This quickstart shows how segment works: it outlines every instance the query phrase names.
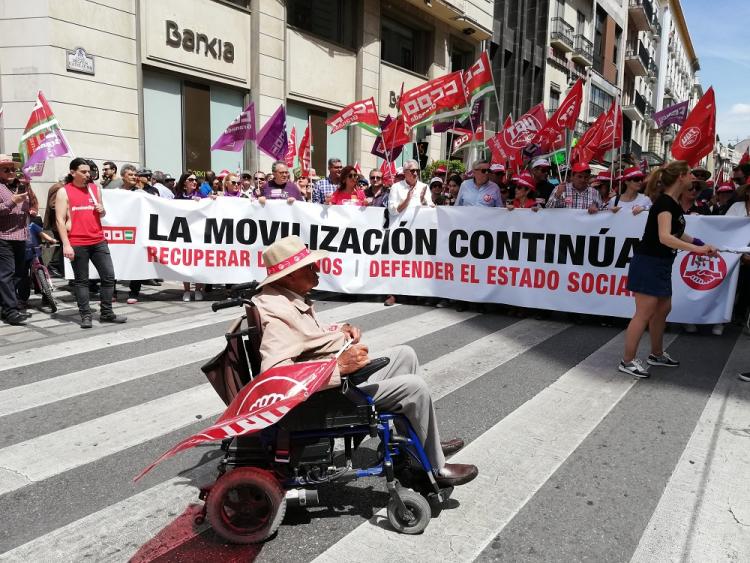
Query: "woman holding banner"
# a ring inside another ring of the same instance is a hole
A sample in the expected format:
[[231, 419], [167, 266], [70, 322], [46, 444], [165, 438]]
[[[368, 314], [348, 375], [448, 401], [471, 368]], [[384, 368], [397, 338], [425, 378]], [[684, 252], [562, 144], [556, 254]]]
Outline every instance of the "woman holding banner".
[[628, 289], [634, 293], [636, 310], [626, 332], [624, 356], [618, 367], [619, 371], [641, 378], [649, 378], [649, 373], [640, 360], [635, 357], [640, 339], [648, 326], [651, 340], [651, 352], [646, 362], [653, 366], [676, 367], [680, 365], [663, 350], [663, 335], [667, 317], [671, 309], [671, 288], [672, 266], [678, 249], [710, 256], [717, 254], [717, 249], [685, 233], [685, 221], [682, 209], [678, 202], [682, 192], [690, 187], [694, 178], [687, 163], [683, 161], [673, 161], [651, 174], [647, 191], [654, 190], [659, 181], [665, 189], [657, 198], [649, 212], [643, 236], [636, 248], [630, 264], [628, 279]]

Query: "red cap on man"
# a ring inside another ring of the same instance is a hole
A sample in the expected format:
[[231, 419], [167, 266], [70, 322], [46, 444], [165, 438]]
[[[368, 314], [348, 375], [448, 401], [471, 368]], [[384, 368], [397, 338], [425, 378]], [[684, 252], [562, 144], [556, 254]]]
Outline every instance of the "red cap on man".
[[435, 169], [434, 173], [437, 174], [447, 174], [447, 169], [446, 165], [441, 164]]
[[571, 171], [573, 174], [580, 173], [591, 172], [591, 170], [588, 162], [577, 162], [571, 167]]

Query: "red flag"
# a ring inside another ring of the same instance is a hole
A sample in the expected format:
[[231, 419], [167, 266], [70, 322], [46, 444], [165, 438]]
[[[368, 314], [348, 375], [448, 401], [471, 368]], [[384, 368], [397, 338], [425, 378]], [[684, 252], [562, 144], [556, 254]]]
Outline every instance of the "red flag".
[[440, 119], [450, 116], [465, 113], [467, 109], [466, 93], [464, 87], [462, 71], [458, 71], [432, 80], [402, 94], [400, 98], [399, 105], [405, 123], [410, 126], [420, 123], [434, 120], [436, 113], [440, 110]]
[[[518, 166], [522, 161], [521, 152], [533, 139], [537, 132], [546, 126], [546, 115], [543, 104], [539, 103], [510, 126], [506, 128], [487, 141], [487, 146], [493, 154], [493, 159], [499, 162], [509, 161], [512, 166]], [[506, 124], [510, 121], [508, 117]]]
[[466, 92], [466, 98], [472, 103], [483, 95], [492, 91], [494, 87], [494, 83], [487, 51], [483, 51], [478, 60], [468, 69], [464, 71], [463, 76]]
[[740, 165], [750, 163], [750, 146], [748, 146], [748, 147], [741, 158], [739, 162]]
[[395, 162], [389, 162], [385, 159], [380, 166], [380, 170], [383, 178], [382, 179], [385, 186], [389, 186], [393, 184], [395, 179], [396, 173], [397, 168]]
[[595, 121], [584, 133], [573, 148], [571, 152], [571, 164], [580, 161], [589, 161], [583, 158], [584, 150], [598, 134], [602, 123], [606, 117], [606, 112], [602, 112]]
[[484, 128], [482, 124], [480, 124], [475, 131], [467, 130], [454, 130], [455, 133], [461, 131], [463, 134], [455, 138], [452, 145], [451, 155], [452, 155], [466, 147], [481, 144], [483, 144], [485, 139]]
[[376, 134], [379, 129], [379, 117], [373, 97], [355, 102], [347, 106], [326, 121], [326, 124], [331, 126], [330, 134], [332, 134], [350, 125], [356, 123], [362, 126], [366, 129]]
[[294, 159], [297, 155], [296, 142], [296, 128], [292, 127], [291, 133], [289, 137], [288, 144], [288, 149], [285, 158], [285, 160], [287, 167], [292, 168], [294, 165]]
[[623, 124], [621, 107], [615, 99], [607, 112], [600, 114], [593, 126], [589, 129], [574, 149], [571, 160], [573, 162], [579, 161], [588, 162], [592, 160], [601, 159], [608, 150], [619, 148], [622, 144], [622, 132]]
[[583, 80], [579, 79], [547, 122], [546, 126], [535, 136], [533, 142], [540, 144], [544, 152], [558, 147], [561, 134], [564, 129], [573, 130], [579, 115], [583, 97]]
[[714, 92], [712, 86], [699, 101], [687, 117], [672, 145], [671, 153], [675, 159], [687, 161], [690, 166], [696, 166], [701, 158], [713, 151], [715, 143], [715, 133], [716, 111]]
[[399, 115], [396, 119], [392, 120], [383, 130], [381, 135], [385, 145], [385, 149], [389, 154], [395, 149], [411, 142], [411, 135], [412, 127], [406, 123], [403, 116]]
[[298, 153], [302, 177], [307, 177], [310, 175], [312, 142], [312, 135], [309, 120], [301, 141], [300, 142]]
[[355, 171], [360, 175], [362, 175], [362, 171], [359, 162], [357, 161], [354, 166]]
[[133, 481], [137, 481], [159, 463], [181, 451], [209, 441], [219, 441], [231, 437], [245, 435], [259, 431], [277, 422], [298, 404], [304, 401], [327, 383], [337, 363], [337, 358], [323, 361], [304, 362], [291, 365], [274, 367], [261, 374], [243, 388], [235, 397], [225, 411], [214, 424], [177, 444], [144, 469]]

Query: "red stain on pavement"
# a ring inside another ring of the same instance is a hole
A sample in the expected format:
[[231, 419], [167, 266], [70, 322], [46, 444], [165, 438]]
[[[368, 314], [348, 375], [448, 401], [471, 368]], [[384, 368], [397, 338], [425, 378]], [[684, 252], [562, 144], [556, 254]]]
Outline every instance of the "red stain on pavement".
[[213, 532], [207, 523], [196, 525], [194, 519], [201, 511], [201, 505], [189, 505], [185, 511], [147, 543], [143, 545], [131, 559], [129, 563], [181, 563], [219, 561], [223, 563], [245, 563], [254, 561], [264, 544], [243, 545], [227, 544]]

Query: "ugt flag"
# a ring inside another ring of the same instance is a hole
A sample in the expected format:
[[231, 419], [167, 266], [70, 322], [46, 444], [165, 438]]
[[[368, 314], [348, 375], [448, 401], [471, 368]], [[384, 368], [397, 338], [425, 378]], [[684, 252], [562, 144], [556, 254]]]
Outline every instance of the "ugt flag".
[[505, 128], [487, 141], [487, 146], [493, 154], [493, 161], [498, 162], [509, 161], [513, 167], [522, 162], [521, 152], [527, 145], [531, 143], [534, 137], [546, 124], [546, 114], [542, 103], [535, 106], [509, 127]]
[[297, 155], [296, 142], [296, 129], [293, 125], [288, 141], [288, 148], [287, 153], [285, 156], [285, 162], [288, 168], [292, 168], [294, 165], [294, 160]]
[[299, 146], [298, 154], [301, 170], [301, 177], [307, 177], [310, 175], [311, 165], [312, 139], [312, 134], [309, 119], [308, 123]]
[[714, 91], [711, 86], [687, 117], [673, 143], [671, 151], [675, 159], [687, 161], [690, 166], [695, 166], [701, 159], [713, 150], [715, 143], [715, 133], [716, 111]]
[[241, 151], [246, 140], [256, 140], [256, 131], [254, 103], [252, 101], [232, 122], [212, 146], [210, 150], [222, 150], [236, 152]]
[[24, 162], [23, 171], [30, 176], [39, 176], [43, 173], [44, 162], [49, 158], [72, 155], [72, 151], [59, 124], [42, 92], [38, 90], [37, 99], [19, 144], [19, 151]]
[[286, 119], [284, 106], [280, 105], [279, 107], [269, 119], [257, 135], [257, 144], [258, 148], [268, 155], [276, 160], [284, 160], [288, 150], [288, 141], [286, 129]]
[[220, 441], [231, 437], [251, 434], [276, 423], [291, 410], [321, 388], [328, 382], [337, 362], [336, 358], [322, 361], [304, 362], [291, 365], [279, 366], [270, 369], [261, 374], [243, 388], [234, 398], [223, 414], [209, 427], [181, 441], [145, 468], [133, 481], [137, 481], [158, 464], [179, 452], [209, 441]]

